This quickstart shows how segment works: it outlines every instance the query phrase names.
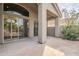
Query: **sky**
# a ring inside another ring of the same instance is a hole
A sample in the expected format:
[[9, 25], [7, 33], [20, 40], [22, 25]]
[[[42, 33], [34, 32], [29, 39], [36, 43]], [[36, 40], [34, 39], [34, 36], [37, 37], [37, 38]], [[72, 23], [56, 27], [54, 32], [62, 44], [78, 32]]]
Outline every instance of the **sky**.
[[77, 11], [78, 13], [79, 11], [79, 3], [59, 3], [58, 5], [60, 9], [61, 10], [66, 8], [68, 11], [73, 9]]

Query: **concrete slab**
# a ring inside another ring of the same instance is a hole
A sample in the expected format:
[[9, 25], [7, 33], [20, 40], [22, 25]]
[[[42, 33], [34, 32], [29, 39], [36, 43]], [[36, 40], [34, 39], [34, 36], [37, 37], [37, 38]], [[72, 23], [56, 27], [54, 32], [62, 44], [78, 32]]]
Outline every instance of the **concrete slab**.
[[65, 56], [69, 55], [67, 56], [73, 56], [71, 55], [75, 56], [79, 56], [79, 46], [78, 48], [79, 44], [79, 41], [73, 41], [63, 40], [60, 38], [48, 37], [47, 39], [47, 43], [43, 44], [39, 44], [38, 41], [37, 37], [33, 37], [35, 38], [29, 38], [31, 39], [27, 38], [26, 38], [18, 40], [17, 40], [3, 44], [0, 44], [0, 56], [62, 56], [67, 55]]

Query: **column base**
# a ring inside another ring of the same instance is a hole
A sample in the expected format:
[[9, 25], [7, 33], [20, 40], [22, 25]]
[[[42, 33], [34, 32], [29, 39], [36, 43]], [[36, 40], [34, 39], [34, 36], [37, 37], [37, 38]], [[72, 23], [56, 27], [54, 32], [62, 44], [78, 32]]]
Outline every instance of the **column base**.
[[40, 44], [45, 44], [47, 42], [45, 41], [43, 42], [37, 42]]

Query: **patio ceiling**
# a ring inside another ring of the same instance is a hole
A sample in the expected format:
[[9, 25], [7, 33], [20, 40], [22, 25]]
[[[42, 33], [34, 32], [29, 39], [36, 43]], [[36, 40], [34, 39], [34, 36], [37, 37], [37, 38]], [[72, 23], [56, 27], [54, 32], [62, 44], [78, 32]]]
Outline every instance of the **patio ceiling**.
[[47, 19], [50, 20], [52, 18], [58, 17], [49, 11], [47, 11]]
[[24, 8], [17, 4], [11, 3], [4, 3], [4, 11], [14, 11], [19, 13], [25, 16], [29, 16], [29, 12]]

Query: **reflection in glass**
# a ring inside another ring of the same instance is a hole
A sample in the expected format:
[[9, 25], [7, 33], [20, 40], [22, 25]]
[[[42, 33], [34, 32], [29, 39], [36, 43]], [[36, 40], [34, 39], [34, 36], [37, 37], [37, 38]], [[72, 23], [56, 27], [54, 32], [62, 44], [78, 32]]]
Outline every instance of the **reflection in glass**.
[[17, 38], [18, 36], [18, 20], [15, 16], [15, 19], [12, 19], [12, 38]]
[[4, 39], [10, 39], [11, 37], [11, 20], [9, 16], [5, 15], [4, 18]]
[[24, 28], [23, 23], [23, 19], [19, 18], [18, 24], [19, 22], [18, 27], [19, 25], [19, 38], [25, 37], [24, 36]]

